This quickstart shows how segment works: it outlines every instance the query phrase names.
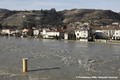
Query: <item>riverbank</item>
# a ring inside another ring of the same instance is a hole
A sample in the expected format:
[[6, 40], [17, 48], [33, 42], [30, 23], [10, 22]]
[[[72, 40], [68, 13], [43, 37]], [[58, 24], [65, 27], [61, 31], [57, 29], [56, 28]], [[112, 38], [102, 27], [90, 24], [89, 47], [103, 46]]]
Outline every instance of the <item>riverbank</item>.
[[110, 43], [119, 44], [120, 42], [120, 40], [109, 40], [99, 39], [95, 39], [95, 42], [99, 42], [106, 43]]
[[10, 37], [19, 38], [32, 39], [36, 39], [43, 40], [41, 39], [45, 40], [43, 39], [50, 40], [60, 40], [71, 41], [75, 41], [84, 43], [88, 42], [89, 43], [105, 43], [116, 44], [120, 44], [120, 40], [112, 40], [98, 39], [94, 39], [94, 41], [89, 41], [85, 39], [84, 41], [84, 39], [80, 40], [70, 40], [62, 39], [50, 38], [51, 39], [47, 38], [43, 38], [34, 36], [20, 37], [8, 36], [0, 36], [3, 37], [9, 38]]

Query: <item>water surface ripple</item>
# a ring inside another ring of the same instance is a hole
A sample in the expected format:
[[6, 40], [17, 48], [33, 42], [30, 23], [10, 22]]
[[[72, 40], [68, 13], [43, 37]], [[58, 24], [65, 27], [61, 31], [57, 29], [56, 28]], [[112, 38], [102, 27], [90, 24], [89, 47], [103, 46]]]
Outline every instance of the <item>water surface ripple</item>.
[[[75, 77], [78, 76], [115, 76], [119, 78], [120, 74], [120, 45], [118, 44], [98, 43], [88, 43], [76, 41], [52, 40], [42, 39], [44, 40], [38, 39], [27, 39], [17, 38], [9, 37], [11, 38], [0, 37], [0, 80], [87, 80], [85, 79], [79, 79]], [[22, 58], [26, 58], [25, 57], [29, 58], [28, 63], [28, 72], [26, 73], [22, 73]], [[90, 79], [88, 80], [92, 80], [94, 79]], [[96, 80], [101, 80], [99, 79], [98, 79]]]

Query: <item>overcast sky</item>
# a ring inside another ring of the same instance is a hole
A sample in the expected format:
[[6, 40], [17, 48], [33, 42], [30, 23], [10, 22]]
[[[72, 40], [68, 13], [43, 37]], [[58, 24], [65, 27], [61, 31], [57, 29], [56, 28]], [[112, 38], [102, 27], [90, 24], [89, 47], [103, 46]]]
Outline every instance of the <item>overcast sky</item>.
[[120, 12], [120, 6], [119, 8], [120, 3], [120, 0], [0, 0], [0, 8], [4, 8], [12, 10], [33, 10], [48, 9], [55, 8], [57, 10], [71, 9], [75, 8], [82, 9], [102, 9], [106, 10], [108, 9], [116, 12]]

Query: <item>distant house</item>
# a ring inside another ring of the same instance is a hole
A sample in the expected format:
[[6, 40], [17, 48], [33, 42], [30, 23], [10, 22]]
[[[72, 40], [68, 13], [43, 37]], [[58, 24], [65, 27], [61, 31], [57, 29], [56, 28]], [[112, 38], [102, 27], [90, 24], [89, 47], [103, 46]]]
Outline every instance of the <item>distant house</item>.
[[43, 37], [44, 38], [53, 38], [57, 36], [57, 37], [60, 36], [60, 32], [56, 31], [52, 31], [48, 29], [43, 29], [43, 32], [42, 30], [41, 34]]
[[22, 36], [25, 36], [30, 35], [30, 37], [33, 33], [33, 30], [31, 29], [23, 29], [22, 32]]
[[10, 35], [12, 30], [10, 29], [2, 29], [1, 33], [4, 34], [9, 34]]
[[100, 30], [95, 30], [95, 34], [101, 38], [107, 38], [112, 39], [114, 34], [115, 30], [109, 29], [111, 30], [107, 29], [102, 29]]
[[40, 34], [40, 30], [36, 29], [34, 31], [33, 29], [33, 34], [34, 36], [38, 36]]
[[120, 30], [115, 30], [114, 32], [113, 39], [118, 40], [119, 39], [120, 41]]
[[23, 28], [22, 33], [28, 34], [26, 33], [29, 32], [29, 29], [24, 29]]
[[22, 30], [18, 30], [8, 29], [2, 29], [1, 32], [1, 34], [6, 34], [10, 36], [11, 35], [15, 36], [15, 35], [19, 33], [19, 36], [22, 32]]
[[84, 39], [88, 39], [88, 29], [77, 29], [75, 30], [76, 40]]
[[106, 35], [107, 36], [109, 36], [109, 30], [95, 30], [95, 32], [102, 33]]
[[94, 28], [94, 31], [97, 37], [101, 38], [105, 39], [103, 38], [109, 39], [113, 39], [118, 38], [119, 34], [118, 36], [120, 28], [120, 26], [117, 24], [119, 23], [113, 23], [113, 25], [101, 26], [100, 26], [96, 28]]

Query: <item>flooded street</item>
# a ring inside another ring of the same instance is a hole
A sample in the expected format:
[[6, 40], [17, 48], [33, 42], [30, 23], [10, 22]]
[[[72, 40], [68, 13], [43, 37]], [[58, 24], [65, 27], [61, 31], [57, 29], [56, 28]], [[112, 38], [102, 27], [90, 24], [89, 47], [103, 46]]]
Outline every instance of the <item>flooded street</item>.
[[[11, 38], [0, 37], [0, 80], [87, 80], [79, 77], [81, 76], [82, 77], [86, 76], [90, 77], [94, 76], [99, 77], [97, 76], [107, 77], [111, 76], [112, 77], [116, 77], [118, 78], [108, 79], [109, 80], [120, 80], [120, 44], [97, 43], [88, 43], [76, 41], [54, 40], [29, 39], [15, 38], [9, 37]], [[27, 73], [23, 73], [22, 70], [22, 58], [29, 58], [28, 61], [28, 71]], [[99, 78], [95, 79], [86, 79], [89, 80], [108, 80], [106, 79], [102, 79]]]

